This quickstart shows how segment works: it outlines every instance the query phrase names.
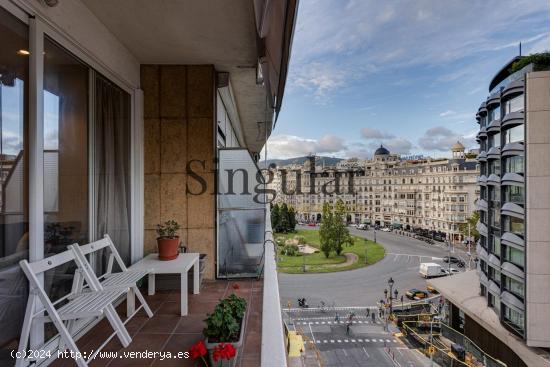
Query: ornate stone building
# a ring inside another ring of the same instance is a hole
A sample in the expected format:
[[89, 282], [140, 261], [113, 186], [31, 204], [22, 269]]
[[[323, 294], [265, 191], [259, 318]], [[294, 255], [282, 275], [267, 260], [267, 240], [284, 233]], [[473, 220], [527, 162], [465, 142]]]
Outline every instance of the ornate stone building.
[[479, 173], [476, 159], [466, 157], [464, 146], [458, 142], [452, 147], [452, 157], [440, 159], [425, 158], [410, 160], [402, 159], [399, 155], [391, 153], [382, 146], [376, 150], [372, 160], [363, 160], [355, 158], [342, 161], [331, 167], [316, 165], [314, 156], [302, 165], [279, 166], [270, 187], [278, 192], [275, 201], [294, 206], [300, 221], [317, 222], [321, 219], [322, 207], [325, 202], [334, 203], [338, 198], [344, 201], [348, 210], [348, 222], [369, 224], [396, 228], [421, 230], [457, 241], [462, 239], [458, 227], [476, 210], [475, 203], [479, 190], [476, 184]]

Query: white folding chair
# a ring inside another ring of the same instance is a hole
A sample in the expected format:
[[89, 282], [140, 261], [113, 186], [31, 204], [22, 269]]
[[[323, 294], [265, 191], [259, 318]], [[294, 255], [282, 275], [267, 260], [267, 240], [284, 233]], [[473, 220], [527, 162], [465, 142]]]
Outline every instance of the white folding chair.
[[[36, 276], [66, 263], [76, 260], [74, 252], [68, 250], [42, 260], [30, 263], [26, 260], [20, 261], [20, 266], [30, 282], [30, 292], [18, 350], [20, 355], [25, 355], [29, 341], [31, 328], [34, 322], [52, 322], [59, 333], [59, 350], [69, 349], [77, 356], [82, 356], [74, 340], [70, 330], [73, 322], [77, 320], [101, 316], [105, 315], [115, 331], [98, 349], [95, 353], [86, 360], [82, 358], [75, 358], [76, 364], [80, 367], [88, 366], [87, 361], [92, 359], [116, 334], [124, 347], [130, 345], [131, 339], [124, 325], [114, 308], [113, 302], [128, 291], [123, 288], [115, 288], [107, 290], [89, 290], [85, 291], [74, 285], [79, 282], [78, 278], [84, 275], [87, 283], [92, 283], [93, 279], [89, 278], [87, 273], [76, 271], [72, 291], [56, 301], [52, 302]], [[17, 358], [16, 367], [25, 366], [32, 360], [25, 358]], [[36, 307], [41, 303], [42, 307]]]
[[[136, 283], [145, 276], [149, 274], [150, 270], [129, 270], [124, 263], [109, 235], [105, 234], [103, 239], [81, 246], [77, 244], [71, 245], [68, 248], [74, 252], [78, 266], [84, 271], [89, 272], [88, 277], [94, 280], [94, 285], [88, 284], [91, 288], [97, 291], [106, 290], [116, 288], [128, 288], [128, 292], [133, 292], [127, 299], [131, 302], [135, 293], [141, 304], [132, 314], [128, 316], [128, 319], [132, 318], [142, 307], [150, 318], [154, 315], [139, 289]], [[87, 255], [108, 248], [110, 252], [105, 273], [97, 277], [85, 255]], [[113, 267], [115, 261], [122, 271], [113, 273]]]

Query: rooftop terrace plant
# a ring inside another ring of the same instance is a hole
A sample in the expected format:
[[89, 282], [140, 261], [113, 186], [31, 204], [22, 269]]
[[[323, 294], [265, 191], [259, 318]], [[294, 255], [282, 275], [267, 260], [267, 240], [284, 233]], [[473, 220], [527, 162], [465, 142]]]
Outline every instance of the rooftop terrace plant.
[[509, 70], [510, 74], [516, 72], [520, 70], [524, 67], [530, 64], [534, 64], [534, 70], [537, 71], [550, 69], [550, 52], [543, 52], [541, 53], [534, 53], [520, 59], [512, 64]]

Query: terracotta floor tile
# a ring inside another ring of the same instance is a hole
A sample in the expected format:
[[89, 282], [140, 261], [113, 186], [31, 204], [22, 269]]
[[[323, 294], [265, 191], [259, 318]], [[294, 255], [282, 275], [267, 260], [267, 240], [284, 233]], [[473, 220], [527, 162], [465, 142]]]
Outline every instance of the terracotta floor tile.
[[156, 312], [156, 314], [161, 315], [175, 315], [180, 316], [181, 314], [181, 304], [178, 300], [178, 302], [170, 301], [165, 301], [159, 308]]
[[154, 333], [172, 333], [180, 320], [180, 316], [176, 315], [160, 315], [156, 314], [153, 318], [148, 320], [138, 333], [140, 334], [145, 333], [149, 334]]
[[204, 339], [203, 335], [199, 333], [189, 333], [187, 334], [175, 334], [171, 335], [166, 344], [163, 350], [171, 353], [184, 352], [188, 351], [192, 345], [199, 341]]
[[202, 300], [198, 299], [192, 299], [194, 300], [189, 300], [189, 312], [190, 314], [194, 314], [201, 313], [199, 314], [207, 313], [211, 313], [213, 312], [215, 307], [218, 303], [218, 301], [214, 301], [202, 302]]
[[177, 333], [202, 333], [205, 326], [204, 320], [207, 318], [207, 314], [191, 314], [181, 318], [174, 332]]
[[249, 357], [243, 357], [240, 362], [240, 367], [259, 367], [261, 364], [261, 359], [259, 355], [255, 356]]
[[245, 336], [245, 340], [243, 348], [243, 356], [251, 355], [260, 354], [261, 350], [261, 333], [250, 331], [252, 332], [248, 332]]
[[[263, 299], [263, 281], [247, 280], [231, 281], [220, 280], [216, 281], [204, 281], [199, 295], [189, 294], [189, 316], [180, 317], [180, 292], [168, 291], [160, 291], [152, 296], [146, 296], [146, 290], [142, 291], [149, 305], [153, 309], [154, 317], [149, 319], [143, 311], [130, 320], [126, 326], [133, 339], [129, 347], [125, 350], [115, 336], [103, 351], [116, 351], [120, 353], [124, 350], [130, 351], [170, 351], [174, 355], [178, 352], [185, 352], [197, 341], [203, 339], [202, 331], [205, 325], [203, 320], [207, 317], [207, 313], [211, 313], [221, 298], [234, 293], [245, 298], [248, 304], [245, 342], [240, 354], [238, 367], [256, 367], [260, 365], [262, 303]], [[112, 360], [95, 359], [90, 365], [94, 367], [124, 367], [161, 366], [172, 367], [194, 366], [194, 361], [176, 358], [163, 360], [121, 358]], [[107, 320], [103, 320], [77, 343], [84, 352], [98, 347], [113, 331]], [[73, 360], [59, 360], [54, 362], [54, 367], [71, 367], [76, 365]], [[126, 318], [126, 307], [124, 303], [117, 307], [117, 311]], [[234, 283], [239, 283], [239, 290], [231, 288]]]

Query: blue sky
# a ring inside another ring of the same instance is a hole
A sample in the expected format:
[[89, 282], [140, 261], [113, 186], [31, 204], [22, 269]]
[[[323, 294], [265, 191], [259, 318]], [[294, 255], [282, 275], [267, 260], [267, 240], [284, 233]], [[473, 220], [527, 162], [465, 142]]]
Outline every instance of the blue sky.
[[475, 111], [487, 96], [490, 79], [505, 63], [518, 54], [518, 42], [523, 42], [523, 54], [550, 50], [550, 1], [528, 0], [446, 1], [430, 0], [391, 1], [377, 0], [301, 0], [283, 106], [275, 129], [268, 142], [268, 158], [287, 158], [311, 153], [341, 157], [369, 157], [377, 146], [383, 144], [396, 153], [448, 156], [450, 147], [456, 140], [462, 141], [467, 148], [475, 148]]

